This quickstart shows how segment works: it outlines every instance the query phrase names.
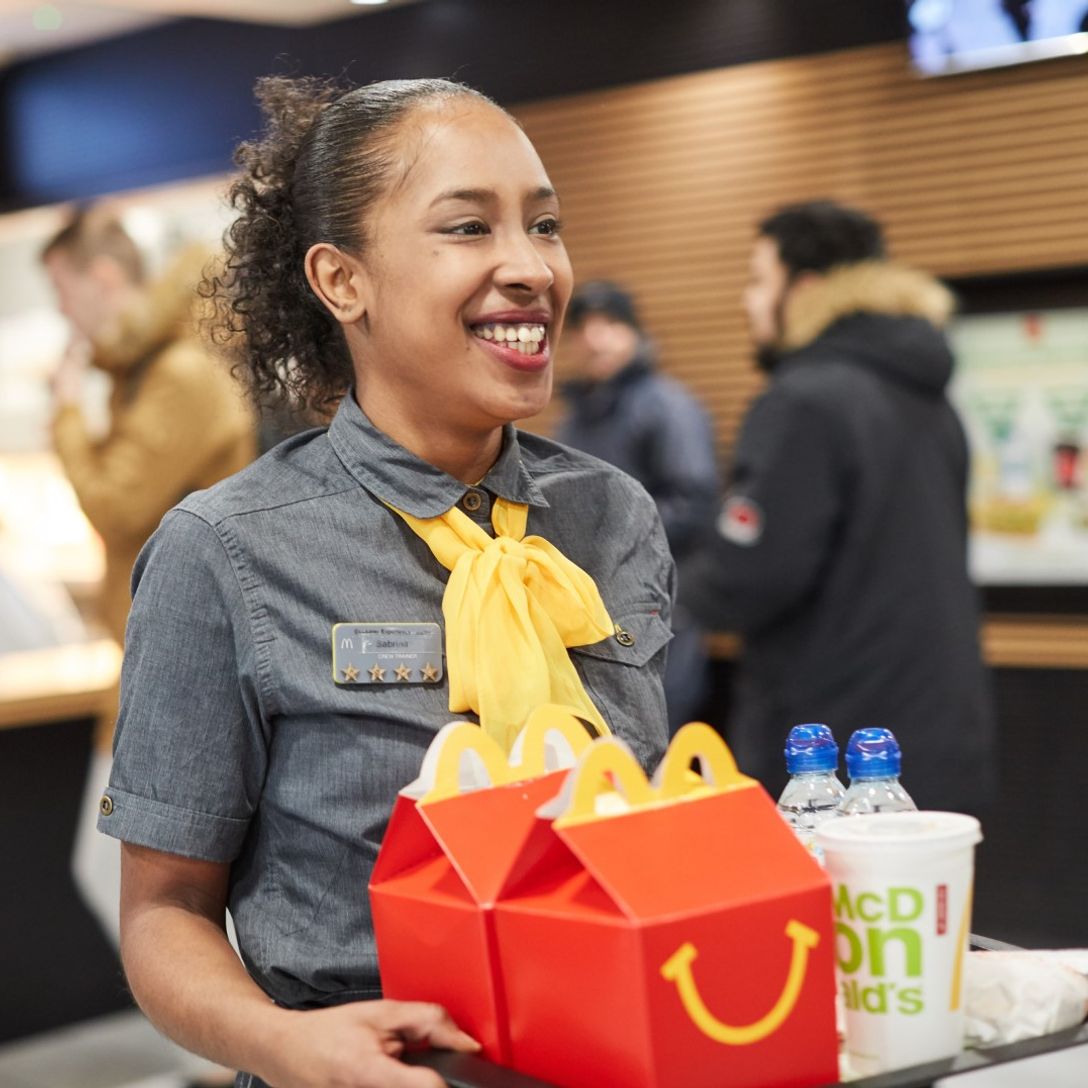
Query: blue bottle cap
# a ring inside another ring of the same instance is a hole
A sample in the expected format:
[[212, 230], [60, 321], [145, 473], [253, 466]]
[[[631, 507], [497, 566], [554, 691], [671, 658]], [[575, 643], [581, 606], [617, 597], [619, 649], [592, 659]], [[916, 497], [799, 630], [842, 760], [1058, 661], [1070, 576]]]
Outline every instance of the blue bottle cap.
[[838, 747], [828, 726], [824, 724], [812, 723], [794, 726], [789, 732], [785, 748], [786, 770], [791, 774], [807, 772], [835, 772], [838, 764]]
[[854, 731], [848, 743], [845, 758], [848, 776], [852, 779], [899, 777], [901, 768], [901, 755], [898, 743], [893, 733], [885, 728], [864, 728]]

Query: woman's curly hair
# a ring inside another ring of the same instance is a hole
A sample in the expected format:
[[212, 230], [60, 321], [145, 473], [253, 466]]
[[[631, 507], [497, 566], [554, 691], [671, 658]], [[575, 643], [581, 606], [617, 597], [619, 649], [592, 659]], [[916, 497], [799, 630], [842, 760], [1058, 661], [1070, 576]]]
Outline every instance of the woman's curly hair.
[[267, 77], [257, 82], [256, 95], [267, 125], [262, 138], [240, 144], [234, 158], [241, 171], [227, 193], [230, 204], [239, 214], [224, 235], [225, 253], [220, 267], [206, 275], [200, 293], [211, 302], [209, 333], [235, 359], [235, 372], [244, 377], [258, 401], [285, 400], [320, 416], [328, 414], [352, 382], [352, 362], [341, 327], [311, 290], [304, 271], [305, 254], [314, 243], [327, 242], [354, 254], [363, 251], [366, 213], [384, 189], [396, 159], [391, 135], [413, 107], [426, 101], [469, 96], [490, 102], [471, 87], [441, 79], [389, 80], [350, 89], [327, 79]]

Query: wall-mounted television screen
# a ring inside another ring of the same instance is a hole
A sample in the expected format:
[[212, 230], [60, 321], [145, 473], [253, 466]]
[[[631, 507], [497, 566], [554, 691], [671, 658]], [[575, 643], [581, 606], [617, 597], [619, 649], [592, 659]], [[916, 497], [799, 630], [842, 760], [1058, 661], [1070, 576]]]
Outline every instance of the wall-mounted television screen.
[[1088, 53], [1088, 0], [907, 0], [911, 57], [916, 68], [926, 75], [941, 75], [981, 68], [1004, 66], [1059, 56]]
[[974, 580], [982, 586], [1088, 585], [1088, 307], [1061, 308], [966, 314], [955, 319], [949, 331], [958, 362], [950, 394], [964, 422], [971, 453], [969, 504], [971, 521], [970, 558]]

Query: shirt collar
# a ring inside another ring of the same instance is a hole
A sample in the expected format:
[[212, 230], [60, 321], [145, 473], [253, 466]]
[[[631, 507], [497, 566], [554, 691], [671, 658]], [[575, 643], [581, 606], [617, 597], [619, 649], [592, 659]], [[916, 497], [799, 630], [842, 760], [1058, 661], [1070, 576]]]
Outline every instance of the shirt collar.
[[[375, 496], [415, 517], [425, 518], [439, 516], [455, 505], [468, 489], [463, 483], [405, 449], [373, 424], [356, 403], [353, 387], [343, 398], [328, 430], [330, 444], [347, 471], [365, 488]], [[549, 505], [542, 492], [524, 464], [516, 429], [511, 423], [503, 427], [503, 440], [500, 455], [478, 486], [505, 500], [541, 507]]]

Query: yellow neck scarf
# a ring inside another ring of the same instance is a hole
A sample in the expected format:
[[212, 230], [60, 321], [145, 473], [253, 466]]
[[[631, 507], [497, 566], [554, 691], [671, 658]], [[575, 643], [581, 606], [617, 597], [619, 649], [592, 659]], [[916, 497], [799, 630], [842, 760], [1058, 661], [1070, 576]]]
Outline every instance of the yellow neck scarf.
[[497, 536], [493, 538], [456, 507], [437, 517], [421, 519], [391, 507], [427, 545], [450, 575], [443, 599], [451, 712], [475, 711], [483, 729], [509, 751], [521, 726], [536, 707], [549, 702], [572, 706], [606, 735], [610, 730], [584, 688], [565, 648], [595, 643], [612, 635], [615, 629], [592, 578], [539, 535], [526, 537], [528, 506], [496, 498], [491, 517]]

